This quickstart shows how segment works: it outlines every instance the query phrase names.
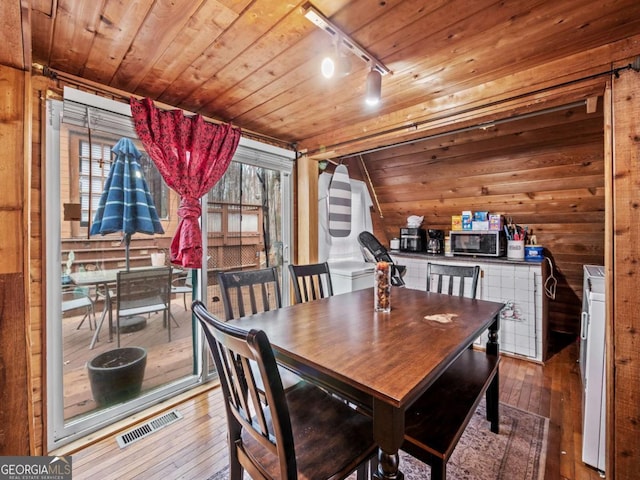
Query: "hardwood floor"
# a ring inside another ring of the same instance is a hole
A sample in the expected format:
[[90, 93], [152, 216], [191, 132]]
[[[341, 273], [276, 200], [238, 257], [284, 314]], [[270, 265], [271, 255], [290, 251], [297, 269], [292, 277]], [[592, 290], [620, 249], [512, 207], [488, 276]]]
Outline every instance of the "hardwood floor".
[[[225, 439], [226, 423], [220, 390], [217, 386], [209, 386], [199, 393], [180, 400], [177, 405], [163, 405], [165, 411], [177, 407], [184, 418], [121, 450], [117, 445], [113, 431], [101, 438], [94, 434], [94, 442], [81, 448], [77, 443], [56, 454], [73, 454], [73, 479], [78, 480], [95, 478], [110, 479], [172, 480], [177, 479], [199, 480], [207, 478], [227, 463], [227, 448]], [[500, 398], [501, 402], [550, 418], [550, 423], [545, 480], [595, 480], [600, 478], [597, 471], [583, 464], [581, 460], [581, 386], [577, 361], [578, 348], [575, 341], [559, 338], [557, 350], [544, 366], [504, 356], [500, 368], [501, 387]], [[145, 419], [154, 417], [162, 408], [147, 412]], [[134, 428], [132, 424], [120, 429]]]

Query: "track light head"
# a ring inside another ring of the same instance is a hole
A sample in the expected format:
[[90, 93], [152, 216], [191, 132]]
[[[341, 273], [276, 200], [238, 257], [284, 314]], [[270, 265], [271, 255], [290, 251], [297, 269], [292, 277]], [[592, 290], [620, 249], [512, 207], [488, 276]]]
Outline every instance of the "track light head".
[[336, 68], [336, 72], [338, 76], [343, 77], [348, 75], [351, 73], [352, 65], [350, 58], [347, 55], [341, 54], [338, 57]]
[[366, 95], [365, 100], [368, 105], [373, 106], [378, 104], [380, 100], [381, 96], [381, 85], [382, 77], [380, 72], [374, 67], [372, 67], [367, 76], [366, 83]]
[[351, 72], [351, 60], [341, 50], [341, 41], [339, 38], [335, 44], [334, 50], [323, 59], [321, 65], [321, 72], [325, 78], [339, 77], [343, 77], [347, 75]]
[[302, 7], [303, 14], [308, 20], [331, 36], [334, 42], [335, 52], [331, 54], [332, 59], [325, 58], [322, 63], [321, 71], [326, 78], [330, 78], [334, 76], [344, 76], [349, 74], [351, 70], [351, 60], [350, 55], [345, 55], [344, 52], [349, 52], [372, 67], [367, 77], [366, 94], [366, 101], [370, 106], [379, 103], [381, 96], [381, 76], [392, 73], [383, 63], [368, 52], [353, 39], [333, 23], [308, 1]]

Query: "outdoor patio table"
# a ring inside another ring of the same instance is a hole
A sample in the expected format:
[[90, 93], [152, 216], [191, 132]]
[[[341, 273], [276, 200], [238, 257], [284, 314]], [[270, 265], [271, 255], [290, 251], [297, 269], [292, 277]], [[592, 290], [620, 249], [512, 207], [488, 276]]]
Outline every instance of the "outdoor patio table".
[[[108, 270], [81, 271], [69, 274], [73, 283], [79, 286], [86, 286], [93, 285], [97, 288], [103, 287], [105, 294], [105, 300], [103, 310], [90, 344], [89, 348], [93, 349], [98, 338], [102, 326], [107, 314], [109, 318], [109, 341], [112, 342], [112, 326], [113, 322], [112, 313], [112, 304], [111, 293], [109, 289], [109, 284], [114, 284], [117, 280], [117, 273], [123, 269], [106, 269]], [[180, 268], [172, 267], [172, 275], [182, 271]], [[152, 267], [136, 267], [129, 270], [139, 270], [148, 269]]]

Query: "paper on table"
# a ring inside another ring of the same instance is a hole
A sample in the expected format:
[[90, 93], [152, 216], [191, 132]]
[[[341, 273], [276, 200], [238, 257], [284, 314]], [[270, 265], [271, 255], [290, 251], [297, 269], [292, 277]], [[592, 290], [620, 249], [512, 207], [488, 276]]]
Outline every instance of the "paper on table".
[[426, 320], [430, 320], [435, 321], [439, 323], [450, 323], [452, 322], [454, 318], [458, 316], [457, 314], [449, 313], [443, 313], [445, 314], [440, 314], [428, 315], [423, 318]]

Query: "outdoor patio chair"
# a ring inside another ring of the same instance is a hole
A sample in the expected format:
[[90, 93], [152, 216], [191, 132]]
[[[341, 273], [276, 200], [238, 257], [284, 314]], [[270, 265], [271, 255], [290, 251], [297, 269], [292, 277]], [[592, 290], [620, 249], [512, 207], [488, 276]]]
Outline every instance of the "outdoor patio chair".
[[[358, 480], [367, 478], [367, 463], [377, 452], [377, 446], [373, 438], [373, 427], [371, 418], [357, 412], [315, 385], [304, 382], [289, 390], [284, 389], [271, 345], [265, 332], [260, 330], [245, 331], [221, 321], [209, 313], [201, 302], [196, 301], [191, 306], [203, 330], [212, 354], [224, 393], [228, 432], [227, 438], [229, 450], [230, 479], [241, 479], [245, 470], [251, 478], [272, 479], [344, 479], [356, 470]], [[259, 365], [258, 369], [250, 368], [252, 364]], [[268, 401], [259, 401], [263, 394]]]
[[[106, 294], [105, 287], [109, 287], [109, 292], [112, 298], [115, 298], [115, 291], [116, 283], [112, 283], [107, 285], [102, 284], [98, 284], [93, 287], [92, 288], [94, 295], [94, 304], [96, 304], [100, 301], [105, 301]], [[92, 263], [84, 263], [83, 266], [84, 270], [88, 272], [98, 272], [102, 270], [98, 264]]]
[[117, 346], [120, 347], [120, 323], [122, 318], [131, 317], [148, 313], [163, 312], [163, 323], [168, 331], [168, 340], [171, 341], [170, 301], [171, 297], [171, 267], [165, 267], [153, 268], [118, 272], [117, 276], [116, 315], [116, 326]]
[[79, 329], [88, 317], [89, 329], [93, 330], [96, 324], [95, 315], [94, 302], [85, 290], [74, 286], [67, 285], [62, 287], [62, 298], [61, 305], [63, 314], [70, 311], [78, 309], [84, 309], [85, 313], [76, 329]]
[[182, 294], [183, 296], [184, 309], [187, 310], [186, 295], [191, 295], [193, 291], [192, 278], [192, 273], [191, 269], [187, 269], [187, 270], [177, 274], [172, 280], [171, 291], [172, 294]]

